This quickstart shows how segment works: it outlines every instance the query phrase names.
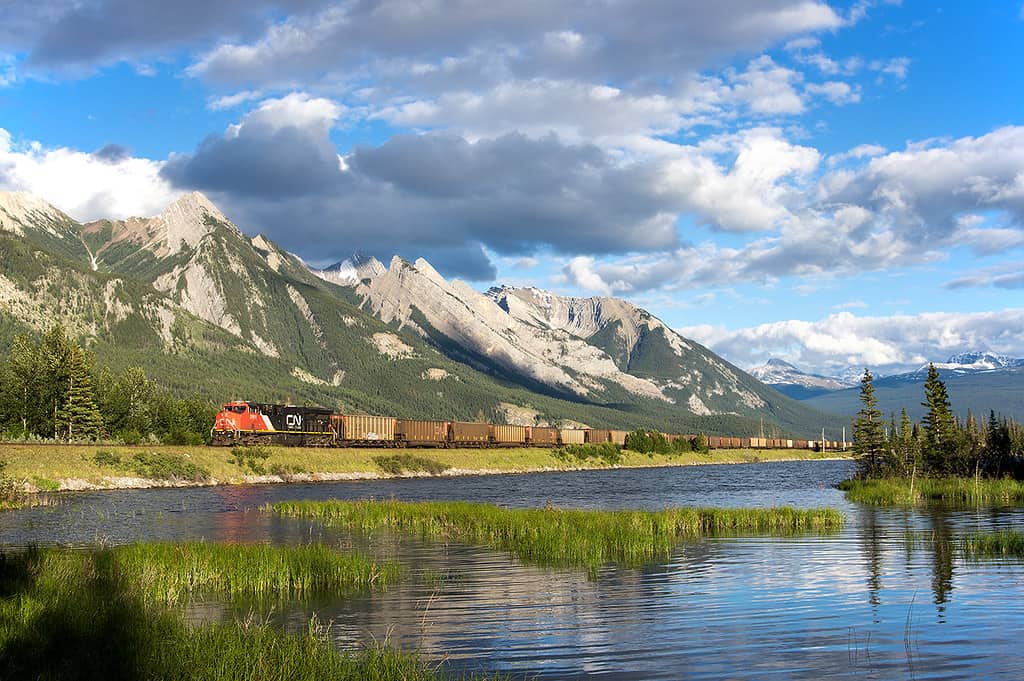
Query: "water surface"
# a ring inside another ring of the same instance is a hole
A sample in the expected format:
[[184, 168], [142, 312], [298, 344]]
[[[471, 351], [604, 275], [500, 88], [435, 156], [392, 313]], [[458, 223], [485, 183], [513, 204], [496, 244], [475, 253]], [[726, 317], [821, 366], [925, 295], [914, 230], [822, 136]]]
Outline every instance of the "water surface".
[[[848, 503], [832, 485], [850, 474], [851, 463], [820, 461], [717, 466], [240, 487], [96, 492], [67, 495], [62, 505], [0, 514], [0, 543], [14, 548], [36, 543], [79, 545], [147, 540], [255, 541], [288, 544], [318, 541], [403, 561], [409, 577], [388, 591], [277, 608], [271, 617], [286, 629], [303, 630], [314, 612], [341, 647], [377, 640], [421, 652], [456, 668], [502, 670], [544, 679], [820, 679], [1018, 679], [1024, 677], [1024, 656], [1015, 637], [1024, 622], [1024, 566], [1017, 560], [966, 562], [942, 544], [912, 548], [905, 541], [906, 532], [930, 531], [941, 539], [971, 530], [1022, 526], [1024, 512], [1018, 509], [931, 511], [868, 508]], [[365, 537], [329, 530], [309, 521], [277, 518], [259, 511], [264, 503], [289, 499], [392, 498], [407, 500], [471, 500], [525, 508], [551, 504], [568, 508], [663, 508], [669, 506], [834, 506], [847, 513], [847, 527], [835, 534], [792, 537], [722, 537], [682, 543], [669, 559], [637, 569], [603, 568], [595, 577], [576, 570], [529, 567], [500, 552], [385, 533]], [[206, 603], [190, 611], [195, 619], [236, 616], [220, 605]]]

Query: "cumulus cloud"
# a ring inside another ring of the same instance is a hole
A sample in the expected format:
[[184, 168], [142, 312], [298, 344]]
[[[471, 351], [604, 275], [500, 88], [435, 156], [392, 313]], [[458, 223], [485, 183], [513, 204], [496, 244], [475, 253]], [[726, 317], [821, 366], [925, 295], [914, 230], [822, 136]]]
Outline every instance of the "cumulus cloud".
[[160, 175], [160, 162], [132, 157], [126, 149], [111, 144], [92, 154], [61, 147], [48, 149], [36, 142], [16, 143], [8, 131], [0, 128], [0, 189], [28, 191], [45, 199], [75, 219], [86, 221], [102, 218], [124, 218], [132, 216], [158, 214], [178, 193]]
[[281, 0], [181, 0], [170, 3], [149, 3], [130, 0], [33, 0], [35, 1], [6, 3], [0, 28], [0, 44], [27, 54], [26, 65], [28, 69], [69, 73], [87, 73], [96, 67], [122, 61], [135, 63], [153, 56], [161, 56], [192, 45], [197, 41], [208, 43], [222, 35], [254, 38], [277, 11], [304, 12], [319, 3]]
[[272, 24], [256, 41], [229, 41], [207, 52], [189, 69], [191, 74], [216, 81], [238, 83], [260, 82], [295, 83], [323, 77], [326, 67], [329, 79], [350, 81], [367, 61], [402, 66], [407, 78], [430, 77], [453, 67], [493, 83], [495, 77], [567, 77], [604, 81], [675, 74], [699, 69], [724, 56], [740, 52], [754, 52], [789, 36], [839, 28], [844, 22], [826, 3], [815, 0], [768, 0], [753, 8], [741, 0], [725, 0], [712, 5], [696, 0], [668, 3], [626, 2], [585, 5], [532, 1], [512, 3], [466, 3], [456, 6], [432, 2], [413, 5], [399, 0], [387, 0], [371, 4], [332, 5], [312, 14], [300, 14]]
[[592, 265], [603, 284], [629, 293], [658, 287], [687, 288], [728, 285], [734, 282], [764, 282], [785, 276], [840, 275], [945, 259], [950, 248], [964, 246], [983, 256], [1024, 246], [1024, 127], [1005, 127], [980, 137], [910, 144], [904, 151], [883, 154], [875, 147], [857, 148], [844, 156], [868, 159], [858, 169], [836, 168], [822, 174], [814, 191], [799, 192], [800, 183], [780, 181], [792, 172], [798, 178], [816, 168], [818, 158], [814, 150], [803, 151], [770, 134], [746, 177], [741, 152], [728, 176], [708, 166], [707, 158], [677, 162], [679, 185], [702, 187], [691, 193], [689, 207], [716, 217], [718, 224], [735, 229], [767, 224], [769, 233], [739, 247], [722, 247], [710, 242], [655, 254], [644, 254]]
[[824, 373], [837, 373], [849, 367], [867, 367], [883, 373], [892, 373], [918, 367], [929, 361], [943, 361], [953, 354], [974, 350], [991, 351], [1016, 357], [1024, 357], [1024, 307], [991, 312], [963, 313], [940, 312], [886, 317], [859, 317], [849, 312], [840, 312], [816, 321], [788, 320], [733, 330], [718, 326], [703, 325], [677, 329], [680, 333], [706, 345], [732, 362], [749, 367], [762, 363], [772, 357], [782, 358], [804, 369]]

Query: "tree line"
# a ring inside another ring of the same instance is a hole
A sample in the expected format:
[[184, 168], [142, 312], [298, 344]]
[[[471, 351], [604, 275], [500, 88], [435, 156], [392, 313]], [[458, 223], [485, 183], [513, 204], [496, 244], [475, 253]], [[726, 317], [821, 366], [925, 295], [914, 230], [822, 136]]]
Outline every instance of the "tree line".
[[980, 420], [969, 411], [965, 419], [961, 419], [952, 411], [946, 387], [934, 365], [930, 364], [924, 387], [926, 413], [920, 422], [911, 421], [904, 408], [898, 420], [893, 413], [887, 422], [878, 408], [871, 373], [866, 369], [861, 381], [860, 399], [862, 406], [853, 423], [854, 451], [858, 464], [857, 474], [860, 478], [931, 476], [1024, 477], [1024, 426], [990, 411], [988, 417]]
[[0, 431], [5, 439], [29, 440], [86, 441], [112, 438], [132, 445], [146, 440], [174, 444], [202, 444], [207, 440], [216, 412], [215, 405], [198, 397], [179, 398], [148, 379], [142, 367], [129, 367], [116, 374], [106, 367], [96, 368], [94, 358], [57, 323], [37, 339], [21, 335], [15, 337], [9, 355], [0, 359]]

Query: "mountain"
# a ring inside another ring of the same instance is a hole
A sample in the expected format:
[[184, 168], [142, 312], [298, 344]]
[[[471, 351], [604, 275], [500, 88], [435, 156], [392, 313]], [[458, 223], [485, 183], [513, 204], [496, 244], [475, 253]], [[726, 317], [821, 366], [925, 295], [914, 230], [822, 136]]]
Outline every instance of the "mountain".
[[771, 358], [764, 364], [750, 369], [748, 373], [763, 383], [794, 399], [803, 400], [830, 392], [850, 387], [856, 383], [837, 377], [831, 377], [804, 372], [793, 365], [780, 359]]
[[358, 258], [325, 270], [313, 270], [263, 236], [248, 237], [202, 193], [185, 194], [156, 216], [80, 223], [30, 194], [0, 193], [0, 348], [16, 333], [41, 331], [55, 321], [63, 321], [103, 363], [116, 368], [137, 363], [159, 382], [182, 392], [199, 392], [215, 400], [233, 397], [320, 404], [343, 410], [407, 415], [414, 418], [489, 419], [536, 423], [574, 422], [623, 428], [641, 427], [733, 434], [750, 433], [761, 418], [792, 434], [811, 433], [833, 424], [828, 418], [766, 388], [698, 344], [678, 336], [650, 314], [614, 298], [564, 298], [533, 289], [498, 288], [485, 295], [458, 281], [447, 282], [424, 260], [411, 264], [396, 257], [387, 268], [374, 259]]
[[386, 268], [376, 260], [330, 267], [319, 275], [347, 286], [364, 309], [391, 326], [413, 332], [456, 361], [468, 365], [505, 383], [578, 404], [599, 405], [635, 414], [644, 414], [675, 423], [677, 428], [708, 428], [717, 423], [748, 431], [755, 419], [765, 418], [791, 429], [814, 433], [823, 416], [803, 410], [799, 404], [766, 387], [700, 345], [677, 334], [651, 314], [617, 298], [568, 298], [534, 288], [496, 287], [482, 294], [459, 280], [447, 281], [423, 258], [411, 263], [395, 256]]
[[[946, 385], [954, 411], [964, 418], [968, 410], [980, 417], [987, 415], [990, 410], [1020, 420], [1024, 419], [1024, 361], [983, 352], [973, 352], [955, 355], [945, 362], [934, 364]], [[920, 419], [926, 410], [922, 403], [924, 399], [924, 383], [927, 376], [927, 364], [915, 371], [878, 378], [874, 382], [876, 396], [883, 414], [897, 413], [905, 407], [912, 419]], [[860, 409], [859, 388], [852, 388], [808, 398], [805, 402], [815, 408], [850, 417]]]

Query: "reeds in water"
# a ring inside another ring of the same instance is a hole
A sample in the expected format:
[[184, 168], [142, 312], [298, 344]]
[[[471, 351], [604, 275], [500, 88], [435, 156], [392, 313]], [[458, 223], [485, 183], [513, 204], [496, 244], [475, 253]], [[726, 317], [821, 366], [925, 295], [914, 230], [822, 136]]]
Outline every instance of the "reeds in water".
[[872, 505], [884, 505], [907, 506], [931, 503], [940, 503], [952, 505], [1008, 505], [1024, 503], [1024, 483], [1008, 478], [992, 479], [978, 478], [944, 477], [940, 478], [887, 478], [843, 481], [839, 486], [850, 501]]
[[[154, 559], [141, 547], [134, 547], [127, 557], [114, 550], [75, 551], [64, 549], [34, 550], [0, 557], [0, 678], [59, 679], [69, 681], [104, 679], [139, 679], [233, 681], [317, 681], [324, 680], [437, 681], [451, 677], [413, 654], [376, 647], [339, 652], [313, 619], [307, 631], [299, 635], [284, 635], [265, 623], [249, 621], [186, 626], [179, 609], [143, 597], [148, 588], [136, 580], [179, 563], [179, 559]], [[122, 570], [123, 563], [146, 566], [144, 570]]]
[[192, 594], [205, 593], [223, 594], [235, 598], [257, 598], [302, 597], [319, 594], [344, 592], [371, 587], [384, 587], [398, 577], [400, 569], [396, 562], [377, 563], [362, 555], [341, 553], [319, 544], [290, 547], [275, 547], [263, 545], [214, 544], [192, 542], [183, 544], [161, 543], [134, 544], [109, 549], [110, 557], [120, 577], [141, 589], [145, 597], [167, 602], [177, 602]]
[[451, 540], [508, 551], [523, 561], [554, 566], [583, 566], [592, 569], [609, 562], [636, 566], [667, 557], [680, 539], [711, 534], [742, 532], [776, 534], [810, 531], [830, 531], [840, 529], [843, 515], [834, 509], [800, 510], [786, 507], [763, 509], [676, 508], [659, 511], [608, 511], [544, 509], [507, 509], [487, 504], [459, 502], [339, 501], [317, 502], [302, 501], [274, 503], [271, 510], [282, 515], [316, 519], [331, 525], [363, 532], [388, 529], [417, 533], [427, 538]]

